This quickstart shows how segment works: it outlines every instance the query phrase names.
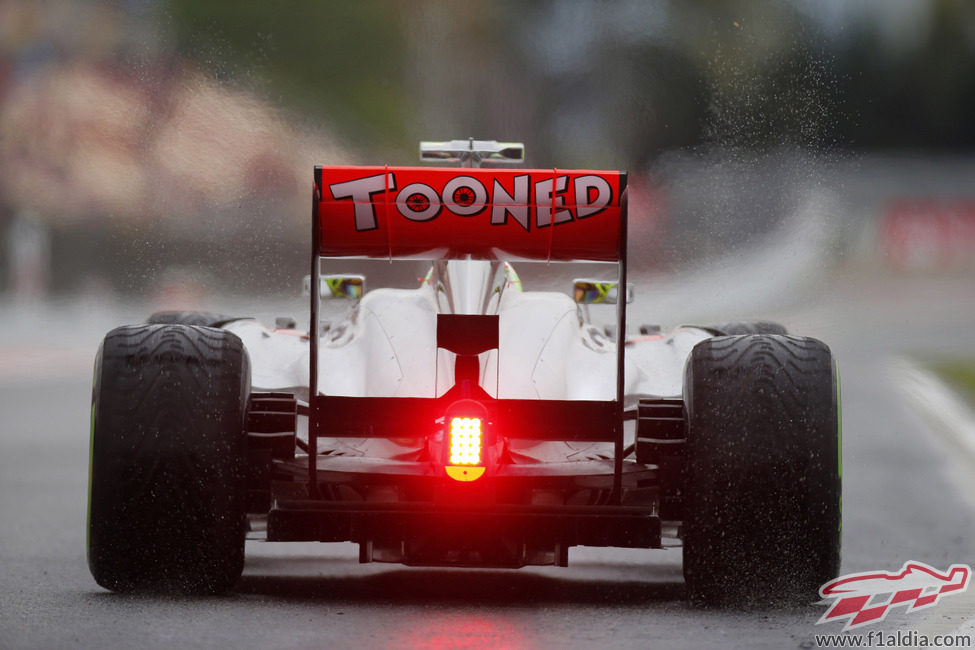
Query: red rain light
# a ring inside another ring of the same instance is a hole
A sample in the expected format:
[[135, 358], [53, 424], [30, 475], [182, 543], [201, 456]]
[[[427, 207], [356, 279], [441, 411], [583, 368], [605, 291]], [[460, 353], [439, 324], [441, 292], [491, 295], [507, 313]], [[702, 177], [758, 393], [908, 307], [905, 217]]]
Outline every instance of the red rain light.
[[488, 448], [489, 429], [488, 415], [484, 405], [474, 400], [462, 399], [451, 404], [446, 411], [442, 462], [446, 475], [455, 480], [463, 482], [475, 481], [486, 473], [490, 452]]
[[474, 417], [453, 417], [450, 422], [449, 445], [449, 464], [454, 465], [462, 465], [475, 466], [481, 464], [483, 443], [482, 422], [480, 418]]

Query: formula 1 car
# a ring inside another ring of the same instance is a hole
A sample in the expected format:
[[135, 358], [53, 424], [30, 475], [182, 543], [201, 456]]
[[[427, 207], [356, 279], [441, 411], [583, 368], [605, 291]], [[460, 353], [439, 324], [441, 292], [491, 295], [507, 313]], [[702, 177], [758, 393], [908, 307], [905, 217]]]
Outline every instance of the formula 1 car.
[[[840, 531], [839, 392], [830, 348], [817, 340], [787, 335], [783, 326], [762, 321], [627, 334], [627, 174], [613, 171], [521, 169], [479, 165], [523, 160], [520, 144], [472, 141], [422, 144], [423, 159], [462, 163], [462, 167], [315, 167], [307, 331], [284, 321], [272, 330], [253, 319], [194, 312], [165, 312], [107, 333], [96, 358], [92, 404], [88, 550], [89, 568], [98, 584], [109, 589], [209, 593], [231, 589], [243, 571], [246, 538], [273, 541], [355, 542], [362, 562], [390, 562], [416, 566], [507, 567], [568, 564], [570, 546], [657, 548], [682, 545], [687, 593], [691, 600], [711, 604], [816, 600], [818, 587], [838, 574]], [[392, 260], [428, 260], [428, 271], [413, 287], [365, 289], [364, 275], [323, 273], [323, 267], [348, 258], [374, 258]], [[590, 262], [613, 277], [574, 281], [572, 293], [526, 290], [511, 262], [543, 261], [549, 271], [564, 262]], [[590, 305], [610, 304], [616, 319], [611, 327], [598, 327], [589, 316]], [[350, 306], [344, 314], [322, 317], [336, 303]]]

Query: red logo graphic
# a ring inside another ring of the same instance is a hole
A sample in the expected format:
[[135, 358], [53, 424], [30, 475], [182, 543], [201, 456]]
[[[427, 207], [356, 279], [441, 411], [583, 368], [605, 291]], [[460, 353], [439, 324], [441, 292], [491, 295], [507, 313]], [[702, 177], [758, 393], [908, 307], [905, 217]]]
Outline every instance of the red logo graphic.
[[458, 205], [464, 207], [468, 207], [474, 204], [476, 197], [474, 192], [470, 187], [463, 186], [455, 190], [452, 197], [453, 201]]
[[415, 193], [406, 198], [406, 204], [408, 208], [415, 212], [425, 212], [430, 206], [430, 201], [426, 196], [420, 193]]
[[820, 596], [825, 599], [836, 599], [816, 624], [832, 621], [846, 621], [843, 631], [883, 621], [891, 607], [906, 605], [908, 613], [936, 605], [943, 595], [958, 594], [967, 590], [972, 569], [968, 565], [954, 564], [944, 573], [921, 562], [913, 561], [905, 563], [899, 572], [868, 572], [844, 575], [823, 585], [820, 589]]

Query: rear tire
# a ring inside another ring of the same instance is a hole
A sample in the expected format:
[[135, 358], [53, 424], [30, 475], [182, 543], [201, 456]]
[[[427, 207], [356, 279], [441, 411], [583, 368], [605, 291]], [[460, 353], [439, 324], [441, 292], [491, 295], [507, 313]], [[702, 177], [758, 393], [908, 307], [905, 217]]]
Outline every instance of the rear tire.
[[225, 315], [208, 312], [184, 311], [163, 311], [153, 313], [146, 321], [150, 324], [177, 324], [210, 327], [217, 327], [236, 319]]
[[816, 601], [819, 587], [838, 574], [840, 557], [841, 477], [839, 462], [838, 397], [835, 367], [829, 347], [816, 339], [774, 335], [748, 335], [708, 339], [695, 346], [685, 371], [685, 402], [688, 414], [686, 496], [684, 531], [684, 572], [689, 598], [698, 603], [724, 605], [800, 604]]
[[786, 327], [778, 323], [770, 321], [737, 321], [708, 326], [704, 328], [711, 331], [720, 336], [759, 334], [787, 335], [788, 332]]
[[152, 324], [117, 328], [106, 336], [97, 356], [93, 389], [88, 546], [89, 569], [98, 584], [113, 591], [160, 591], [186, 593], [214, 593], [230, 589], [242, 573], [244, 556], [246, 435], [245, 420], [250, 388], [250, 371], [247, 353], [239, 338], [223, 330], [193, 326]]

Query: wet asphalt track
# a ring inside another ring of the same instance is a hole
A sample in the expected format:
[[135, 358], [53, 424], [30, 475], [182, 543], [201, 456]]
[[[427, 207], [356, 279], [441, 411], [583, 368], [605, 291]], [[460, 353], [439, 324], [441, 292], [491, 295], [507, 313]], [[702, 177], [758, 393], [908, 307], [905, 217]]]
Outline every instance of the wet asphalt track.
[[[102, 323], [90, 316], [73, 336], [46, 337], [53, 324], [40, 322], [37, 330], [6, 320], [0, 352], [0, 648], [206, 647], [277, 648], [467, 647], [588, 648], [810, 648], [817, 633], [839, 632], [840, 624], [814, 625], [825, 608], [816, 605], [787, 611], [710, 611], [691, 608], [683, 600], [679, 550], [636, 551], [572, 549], [569, 569], [547, 568], [506, 571], [417, 569], [388, 565], [359, 565], [354, 545], [274, 545], [248, 542], [248, 563], [235, 594], [216, 598], [184, 599], [114, 595], [99, 588], [90, 577], [84, 560], [90, 363]], [[975, 282], [959, 280], [837, 280], [821, 302], [776, 315], [795, 331], [820, 337], [832, 345], [842, 373], [844, 429], [844, 572], [898, 569], [906, 560], [921, 560], [941, 569], [952, 563], [975, 564], [975, 460], [962, 456], [949, 437], [931, 427], [892, 390], [889, 355], [910, 352], [923, 355], [975, 354]], [[960, 629], [975, 634], [974, 593], [946, 599], [934, 609], [911, 614], [896, 610], [876, 630], [915, 629], [934, 634]]]

